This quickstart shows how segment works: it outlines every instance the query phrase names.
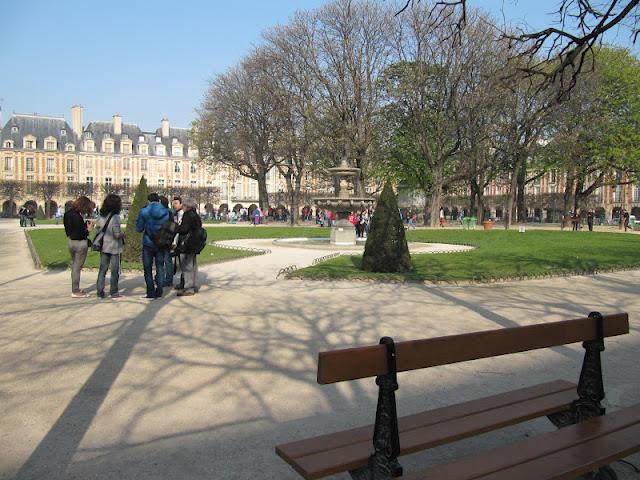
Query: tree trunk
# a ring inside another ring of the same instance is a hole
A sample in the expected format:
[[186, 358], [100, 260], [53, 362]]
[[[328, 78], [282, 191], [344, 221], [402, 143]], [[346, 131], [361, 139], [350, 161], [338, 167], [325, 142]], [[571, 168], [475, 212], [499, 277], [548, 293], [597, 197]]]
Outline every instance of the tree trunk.
[[524, 168], [524, 165], [520, 165], [517, 177], [518, 184], [517, 185], [517, 200], [516, 204], [517, 214], [517, 222], [525, 222], [526, 220], [525, 190], [526, 172], [526, 168]]
[[517, 166], [515, 171], [513, 171], [512, 174], [509, 191], [507, 195], [507, 198], [504, 215], [505, 219], [505, 229], [509, 229], [512, 225], [517, 189]]
[[570, 204], [574, 189], [574, 178], [571, 172], [567, 172], [565, 188], [563, 195], [563, 213], [561, 221], [561, 228], [564, 229], [567, 225], [569, 221]]
[[[258, 185], [259, 203], [260, 210], [264, 213], [266, 219], [266, 214], [268, 211], [269, 204], [268, 193], [267, 187], [266, 174], [258, 175], [257, 181]], [[231, 209], [231, 206], [228, 207]]]
[[438, 225], [439, 217], [439, 213], [442, 196], [443, 177], [442, 172], [442, 167], [437, 167], [432, 172], [432, 188], [429, 211], [430, 215], [429, 222], [429, 226], [433, 228]]

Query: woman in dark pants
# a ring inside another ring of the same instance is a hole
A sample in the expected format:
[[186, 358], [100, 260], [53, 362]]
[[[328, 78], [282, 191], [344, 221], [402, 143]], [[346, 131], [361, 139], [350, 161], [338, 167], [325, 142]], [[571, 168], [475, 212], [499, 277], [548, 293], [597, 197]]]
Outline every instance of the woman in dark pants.
[[81, 196], [74, 202], [72, 207], [65, 213], [63, 221], [64, 221], [65, 232], [68, 238], [68, 246], [72, 260], [72, 268], [71, 272], [72, 282], [72, 289], [71, 296], [75, 298], [82, 298], [88, 296], [84, 290], [80, 289], [80, 276], [82, 268], [85, 262], [88, 250], [88, 240], [89, 232], [93, 230], [93, 226], [90, 222], [86, 222], [82, 215], [89, 215], [93, 212], [94, 204], [85, 196]]
[[99, 298], [105, 298], [105, 284], [106, 272], [110, 267], [111, 273], [109, 294], [113, 300], [121, 297], [118, 287], [120, 268], [120, 257], [123, 250], [124, 242], [124, 234], [121, 227], [120, 212], [122, 208], [122, 202], [120, 196], [113, 194], [109, 194], [105, 199], [100, 210], [100, 217], [96, 223], [97, 236], [107, 224], [103, 239], [102, 245], [100, 266], [97, 281], [97, 294]]

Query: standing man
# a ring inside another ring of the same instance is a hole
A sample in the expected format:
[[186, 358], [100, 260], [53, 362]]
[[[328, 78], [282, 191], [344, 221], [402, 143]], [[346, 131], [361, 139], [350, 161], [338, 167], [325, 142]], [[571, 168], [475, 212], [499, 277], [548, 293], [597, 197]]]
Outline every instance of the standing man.
[[[180, 196], [175, 196], [172, 202], [172, 206], [174, 213], [173, 220], [178, 226], [181, 225], [183, 216], [184, 215], [182, 199]], [[179, 284], [174, 287], [177, 290], [184, 290], [184, 274], [181, 267], [180, 281]], [[174, 275], [177, 270], [178, 265], [180, 257], [179, 255], [174, 255], [174, 265], [173, 269]], [[174, 244], [177, 244], [177, 237], [174, 241]], [[170, 282], [173, 283], [173, 277]]]
[[184, 288], [178, 291], [177, 296], [191, 296], [197, 293], [197, 255], [190, 247], [189, 237], [195, 234], [202, 226], [201, 219], [195, 209], [195, 205], [192, 199], [185, 196], [182, 200], [182, 206], [183, 214], [181, 222], [176, 231], [179, 235], [180, 239], [178, 243], [181, 247], [180, 252], [180, 264], [184, 279]]
[[589, 209], [587, 213], [587, 219], [588, 227], [589, 231], [593, 231], [593, 228], [594, 214], [592, 209]]
[[[136, 220], [136, 230], [143, 233], [143, 249], [142, 256], [144, 275], [146, 286], [146, 295], [141, 298], [152, 300], [161, 297], [163, 292], [162, 288], [164, 279], [164, 265], [163, 267], [164, 254], [162, 250], [158, 249], [150, 237], [160, 229], [161, 225], [169, 219], [169, 215], [168, 210], [161, 205], [159, 201], [159, 195], [156, 193], [151, 193], [148, 197], [148, 205], [141, 210]], [[152, 267], [155, 260], [156, 271], [155, 284], [152, 272]]]

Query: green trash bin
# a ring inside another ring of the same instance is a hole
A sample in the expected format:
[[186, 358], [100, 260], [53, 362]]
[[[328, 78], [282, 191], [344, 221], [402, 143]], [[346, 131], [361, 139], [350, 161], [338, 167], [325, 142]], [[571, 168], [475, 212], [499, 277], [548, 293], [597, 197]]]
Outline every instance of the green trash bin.
[[469, 229], [470, 219], [470, 217], [463, 217], [462, 219], [462, 223], [461, 225], [462, 229]]
[[477, 218], [475, 217], [470, 217], [469, 223], [469, 227], [474, 230], [476, 230], [477, 222]]

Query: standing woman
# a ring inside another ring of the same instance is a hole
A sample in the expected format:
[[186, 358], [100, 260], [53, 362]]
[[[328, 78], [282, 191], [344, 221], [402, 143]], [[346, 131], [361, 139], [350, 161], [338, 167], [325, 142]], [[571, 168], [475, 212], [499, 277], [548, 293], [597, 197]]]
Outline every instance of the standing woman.
[[184, 282], [183, 289], [178, 291], [177, 296], [191, 296], [198, 292], [197, 279], [197, 274], [198, 270], [197, 263], [197, 253], [189, 249], [187, 239], [190, 234], [193, 234], [202, 227], [201, 219], [196, 210], [194, 201], [188, 197], [183, 197], [182, 202], [182, 208], [184, 213], [180, 225], [176, 228], [176, 233], [180, 235], [178, 245], [182, 245], [180, 253], [180, 263], [182, 272], [184, 276]]
[[99, 212], [100, 216], [96, 223], [96, 236], [106, 227], [104, 231], [100, 256], [100, 266], [97, 281], [97, 295], [100, 299], [105, 297], [105, 281], [107, 270], [110, 268], [111, 273], [110, 278], [110, 298], [116, 299], [121, 297], [118, 287], [120, 268], [120, 257], [123, 250], [124, 242], [124, 232], [122, 232], [120, 214], [122, 207], [122, 202], [120, 196], [113, 194], [109, 194], [105, 199]]
[[68, 247], [71, 255], [72, 263], [71, 277], [72, 279], [72, 291], [71, 296], [75, 298], [83, 298], [88, 296], [85, 291], [80, 289], [80, 274], [86, 259], [88, 248], [88, 240], [89, 232], [93, 230], [93, 225], [88, 221], [85, 222], [83, 215], [89, 215], [92, 213], [94, 204], [85, 196], [81, 196], [74, 202], [72, 206], [64, 215], [63, 224], [64, 222], [65, 232], [68, 238]]

